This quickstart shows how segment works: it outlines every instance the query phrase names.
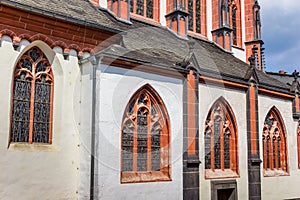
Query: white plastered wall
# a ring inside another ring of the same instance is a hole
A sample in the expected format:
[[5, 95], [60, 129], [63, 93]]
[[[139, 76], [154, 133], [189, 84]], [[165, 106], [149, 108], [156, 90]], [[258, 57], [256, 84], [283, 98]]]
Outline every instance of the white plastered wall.
[[[207, 85], [199, 84], [199, 140], [200, 162], [201, 160], [200, 169], [200, 199], [204, 199], [207, 200], [211, 199], [211, 181], [230, 180], [236, 180], [237, 184], [237, 189], [238, 199], [245, 199], [248, 195], [248, 183], [247, 150], [247, 131], [246, 108], [246, 96], [245, 91], [233, 90], [223, 87]], [[204, 140], [204, 136], [205, 122], [209, 111], [214, 102], [221, 97], [224, 97], [225, 99], [231, 107], [235, 117], [238, 133], [238, 158], [239, 178], [213, 179], [205, 179], [205, 169]]]
[[[0, 199], [77, 199], [77, 193], [78, 170], [79, 154], [79, 137], [77, 125], [79, 118], [79, 99], [80, 93], [78, 89], [79, 79], [79, 69], [76, 56], [70, 55], [69, 60], [64, 60], [62, 54], [55, 52], [44, 43], [40, 41], [36, 41], [31, 44], [27, 41], [22, 40], [21, 45], [16, 52], [13, 48], [11, 38], [3, 36], [1, 40], [0, 53], [1, 57], [0, 62], [0, 77], [1, 81], [0, 90], [0, 105], [1, 109], [0, 120], [0, 184], [1, 190], [0, 195]], [[20, 55], [33, 46], [38, 46], [47, 56], [53, 68], [54, 78], [53, 137], [53, 144], [49, 145], [41, 144], [25, 144], [9, 145], [11, 105], [12, 99], [12, 90], [14, 67]], [[71, 50], [71, 54], [75, 53]]]
[[[101, 65], [100, 68], [101, 72], [99, 85], [100, 89], [97, 93], [97, 105], [98, 121], [97, 134], [98, 150], [97, 154], [98, 176], [97, 182], [98, 199], [110, 200], [113, 199], [172, 199], [176, 200], [182, 198], [182, 80], [178, 79], [165, 77], [133, 70], [127, 70], [111, 66]], [[130, 184], [120, 184], [120, 169], [121, 153], [120, 149], [121, 145], [121, 126], [123, 114], [128, 103], [133, 94], [141, 87], [146, 84], [150, 84], [162, 98], [168, 112], [170, 119], [170, 136], [171, 140], [170, 149], [170, 161], [171, 165], [170, 172], [172, 181], [160, 182], [154, 182]]]
[[[262, 199], [267, 200], [271, 199], [274, 200], [278, 200], [296, 198], [300, 198], [300, 192], [299, 188], [300, 184], [300, 170], [298, 169], [297, 150], [297, 138], [296, 134], [297, 128], [297, 121], [292, 118], [292, 101], [265, 96], [259, 95], [259, 131], [260, 141], [262, 141], [262, 135], [263, 125], [266, 115], [274, 105], [278, 109], [283, 119], [287, 134], [287, 148], [288, 168], [289, 176], [265, 177], [263, 175], [263, 165], [261, 165], [262, 194]], [[261, 159], [263, 159], [263, 151], [262, 142], [260, 142], [261, 155]]]

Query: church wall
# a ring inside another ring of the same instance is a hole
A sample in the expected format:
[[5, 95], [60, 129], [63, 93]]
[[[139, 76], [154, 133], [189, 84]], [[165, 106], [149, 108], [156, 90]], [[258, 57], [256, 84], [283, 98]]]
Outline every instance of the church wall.
[[[183, 131], [182, 126], [182, 79], [170, 78], [143, 72], [123, 69], [101, 65], [101, 72], [99, 86], [100, 89], [97, 95], [97, 104], [99, 104], [97, 111], [99, 114], [99, 123], [97, 129], [99, 130], [97, 138], [99, 144], [97, 153], [98, 177], [98, 198], [107, 199], [175, 199], [182, 197], [182, 135]], [[170, 169], [171, 181], [160, 182], [134, 183], [120, 184], [121, 142], [121, 126], [123, 114], [128, 103], [133, 94], [141, 87], [146, 84], [150, 84], [161, 97], [166, 107], [170, 120]]]
[[[1, 82], [0, 91], [0, 108], [1, 112], [0, 119], [0, 172], [0, 184], [1, 190], [0, 195], [0, 199], [77, 199], [77, 194], [79, 149], [78, 145], [79, 139], [78, 128], [79, 118], [79, 99], [80, 95], [79, 84], [79, 70], [77, 57], [70, 55], [69, 60], [64, 60], [60, 48], [54, 51], [41, 41], [37, 41], [30, 44], [26, 40], [21, 41], [21, 45], [16, 52], [13, 48], [11, 38], [3, 35], [1, 42], [0, 51], [1, 58], [0, 61], [0, 78]], [[54, 77], [53, 132], [52, 130], [53, 137], [52, 144], [9, 143], [13, 76], [15, 64], [21, 54], [32, 46], [38, 46], [47, 56], [53, 68]], [[71, 50], [70, 54], [74, 53]]]
[[[237, 184], [237, 189], [238, 199], [245, 199], [248, 195], [248, 187], [247, 154], [247, 131], [246, 108], [246, 95], [244, 91], [234, 90], [222, 87], [207, 85], [200, 84], [199, 89], [199, 133], [200, 139], [199, 143], [200, 157], [201, 164], [200, 165], [200, 199], [211, 199], [211, 181], [217, 181], [236, 180]], [[239, 176], [238, 178], [210, 179], [205, 179], [205, 166], [204, 143], [204, 136], [205, 122], [209, 111], [214, 102], [220, 97], [224, 97], [228, 103], [230, 105], [235, 116], [237, 126], [238, 134], [238, 160]]]
[[[294, 121], [292, 117], [292, 103], [290, 100], [286, 100], [260, 95], [258, 103], [259, 103], [259, 131], [260, 141], [262, 140], [262, 136], [263, 124], [266, 116], [270, 109], [274, 106], [279, 110], [283, 120], [286, 129], [287, 135], [287, 145], [288, 171], [289, 175], [285, 176], [268, 177], [264, 177], [263, 172], [263, 167], [261, 164], [262, 190], [262, 195], [263, 199], [272, 199], [277, 200], [295, 198], [299, 198], [300, 196], [299, 188], [300, 182], [300, 170], [298, 169], [297, 156], [297, 140], [296, 135], [297, 121]], [[261, 157], [263, 160], [262, 143], [260, 142]]]

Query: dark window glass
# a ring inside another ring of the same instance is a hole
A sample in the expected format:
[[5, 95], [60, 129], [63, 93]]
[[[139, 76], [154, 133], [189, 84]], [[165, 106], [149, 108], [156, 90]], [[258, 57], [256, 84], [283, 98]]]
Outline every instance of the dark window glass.
[[53, 77], [51, 67], [48, 61], [42, 52], [38, 48], [34, 47], [24, 54], [20, 59], [16, 66], [15, 73], [14, 83], [12, 116], [11, 135], [11, 142], [30, 142], [48, 143], [50, 142], [49, 138], [51, 122], [50, 120], [51, 96]]

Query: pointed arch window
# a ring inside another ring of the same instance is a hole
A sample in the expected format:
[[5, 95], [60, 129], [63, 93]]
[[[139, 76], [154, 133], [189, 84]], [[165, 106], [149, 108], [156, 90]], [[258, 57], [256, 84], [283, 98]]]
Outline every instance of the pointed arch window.
[[264, 175], [267, 176], [283, 175], [287, 175], [287, 158], [286, 137], [286, 133], [282, 118], [278, 110], [274, 106], [268, 113], [265, 119], [264, 123], [262, 139], [263, 139], [263, 157]]
[[15, 67], [14, 75], [12, 105], [11, 133], [10, 142], [43, 143], [52, 143], [52, 116], [53, 94], [53, 77], [51, 65], [42, 51], [38, 47], [33, 47], [21, 56]]
[[235, 118], [231, 109], [229, 105], [223, 97], [220, 97], [213, 105], [209, 112], [206, 120], [204, 136], [205, 148], [205, 174], [206, 178], [215, 178], [234, 177], [238, 176], [238, 163], [237, 140], [237, 130]]
[[153, 181], [163, 181], [170, 180], [169, 169], [169, 118], [163, 102], [156, 92], [148, 85], [146, 85], [135, 93], [127, 105], [123, 118], [121, 136], [122, 134], [121, 143], [122, 147], [121, 160], [121, 183]]

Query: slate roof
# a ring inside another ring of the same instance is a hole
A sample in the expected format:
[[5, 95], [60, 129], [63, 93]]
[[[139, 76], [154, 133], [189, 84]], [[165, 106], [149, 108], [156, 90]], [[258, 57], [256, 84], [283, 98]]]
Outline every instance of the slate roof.
[[[127, 34], [122, 34], [123, 39], [121, 44], [116, 44], [102, 52], [107, 54], [116, 56], [150, 64], [160, 65], [174, 68], [176, 62], [182, 61], [189, 53], [189, 46], [188, 41], [194, 41], [194, 47], [193, 51], [200, 68], [200, 73], [204, 75], [216, 77], [237, 82], [247, 83], [249, 79], [250, 66], [219, 47], [215, 44], [207, 40], [196, 38], [180, 38], [167, 28], [159, 25], [155, 25], [134, 19], [131, 19], [132, 24], [122, 22], [105, 9], [96, 7], [87, 0], [0, 0], [1, 4], [17, 7], [31, 12], [35, 12], [41, 14], [51, 17], [110, 31], [116, 33], [124, 31]], [[259, 80], [260, 86], [284, 92], [289, 93], [289, 87], [285, 84], [275, 79], [260, 71], [256, 71]]]
[[[148, 25], [138, 21], [132, 20], [134, 28], [128, 29], [123, 37], [123, 42], [122, 44], [128, 51], [139, 52], [139, 55], [133, 53], [132, 59], [144, 59], [155, 64], [174, 66], [176, 62], [182, 61], [189, 53], [189, 46], [188, 41], [193, 41], [194, 43], [193, 51], [200, 68], [200, 73], [207, 76], [211, 76], [242, 83], [248, 82], [249, 78], [249, 72], [251, 68], [248, 64], [235, 57], [230, 53], [225, 51], [214, 43], [207, 40], [194, 38], [189, 38], [189, 40], [180, 38], [165, 27]], [[260, 85], [266, 88], [273, 89], [288, 93], [290, 88], [285, 84], [277, 80], [258, 70], [257, 73]], [[131, 57], [127, 52], [126, 56]], [[146, 56], [148, 58], [141, 58]]]
[[127, 26], [127, 25], [117, 20], [106, 11], [102, 11], [87, 0], [0, 0], [0, 4], [16, 7], [21, 9], [40, 14], [53, 18], [60, 19], [92, 27], [99, 28], [113, 32], [119, 32]]

